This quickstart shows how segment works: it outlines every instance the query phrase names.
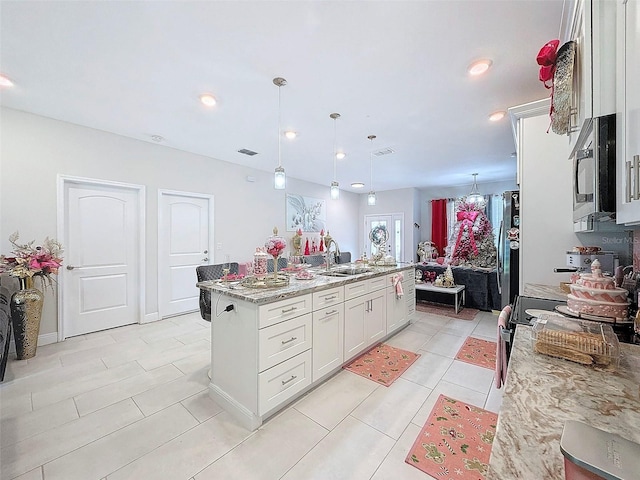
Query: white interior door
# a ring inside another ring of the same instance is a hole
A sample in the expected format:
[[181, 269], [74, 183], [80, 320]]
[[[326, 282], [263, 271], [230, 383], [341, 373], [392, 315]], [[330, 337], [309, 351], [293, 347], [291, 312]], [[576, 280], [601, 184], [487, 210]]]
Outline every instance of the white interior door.
[[140, 210], [141, 194], [139, 189], [122, 186], [65, 181], [63, 185], [65, 266], [63, 273], [62, 308], [63, 338], [139, 322], [141, 290], [143, 286], [140, 278]]
[[163, 318], [198, 310], [199, 290], [196, 286], [196, 266], [208, 264], [211, 257], [212, 227], [211, 213], [213, 212], [213, 200], [211, 196], [178, 192], [160, 191], [159, 238], [159, 294], [160, 316]]
[[365, 248], [369, 257], [377, 253], [378, 249], [369, 239], [369, 234], [373, 228], [381, 225], [386, 228], [389, 236], [386, 247], [385, 255], [392, 255], [398, 262], [402, 261], [403, 253], [403, 214], [387, 214], [385, 215], [365, 215]]

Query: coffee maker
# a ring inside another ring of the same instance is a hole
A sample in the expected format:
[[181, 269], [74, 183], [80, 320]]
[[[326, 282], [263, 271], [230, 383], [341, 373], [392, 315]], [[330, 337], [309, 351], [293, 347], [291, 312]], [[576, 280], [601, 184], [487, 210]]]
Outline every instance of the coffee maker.
[[613, 276], [619, 264], [618, 254], [608, 251], [602, 251], [592, 252], [587, 250], [582, 252], [573, 250], [567, 252], [567, 266], [574, 268], [578, 272], [589, 272], [591, 269], [591, 264], [597, 259], [600, 263], [603, 274]]

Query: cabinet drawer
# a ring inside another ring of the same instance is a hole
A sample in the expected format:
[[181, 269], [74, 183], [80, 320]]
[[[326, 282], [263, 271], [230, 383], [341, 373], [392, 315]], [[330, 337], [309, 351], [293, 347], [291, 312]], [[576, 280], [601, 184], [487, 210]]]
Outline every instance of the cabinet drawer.
[[[377, 290], [384, 288], [386, 288], [387, 284], [387, 276], [380, 276], [368, 280], [368, 290], [369, 292]], [[390, 280], [389, 283], [390, 285]]]
[[259, 309], [259, 328], [263, 328], [310, 312], [312, 311], [312, 294], [308, 294], [260, 306]]
[[296, 356], [263, 372], [258, 375], [259, 397], [258, 410], [259, 408], [259, 415], [263, 415], [275, 408], [311, 384], [311, 349]]
[[273, 325], [269, 327], [259, 330], [259, 371], [261, 372], [298, 354], [312, 347], [312, 314], [310, 313], [305, 315]]
[[354, 283], [350, 283], [344, 286], [344, 290], [345, 300], [348, 300], [368, 293], [368, 280], [362, 280]]
[[344, 302], [344, 287], [337, 287], [335, 288], [329, 289], [318, 292], [312, 294], [313, 296], [313, 309], [314, 311], [331, 306]]

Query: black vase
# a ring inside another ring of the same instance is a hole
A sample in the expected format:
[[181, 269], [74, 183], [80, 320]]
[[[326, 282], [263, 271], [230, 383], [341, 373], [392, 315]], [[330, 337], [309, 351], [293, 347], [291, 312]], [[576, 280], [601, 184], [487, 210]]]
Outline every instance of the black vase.
[[20, 285], [20, 289], [12, 295], [10, 302], [11, 317], [13, 328], [17, 359], [23, 360], [35, 357], [36, 351], [41, 319], [44, 297], [43, 293], [39, 290], [32, 287], [32, 277], [19, 278]]

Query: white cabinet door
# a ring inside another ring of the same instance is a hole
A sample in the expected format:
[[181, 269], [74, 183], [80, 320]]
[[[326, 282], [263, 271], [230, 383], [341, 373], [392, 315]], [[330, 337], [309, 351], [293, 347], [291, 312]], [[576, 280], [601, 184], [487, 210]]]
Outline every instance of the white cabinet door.
[[371, 293], [366, 296], [369, 305], [365, 321], [365, 337], [367, 345], [372, 345], [384, 337], [387, 331], [386, 326], [386, 289], [382, 289]]
[[407, 305], [406, 301], [404, 297], [398, 298], [393, 287], [389, 287], [387, 290], [387, 302], [386, 300], [387, 319], [386, 323], [387, 333], [392, 333], [406, 323]]
[[344, 304], [339, 304], [322, 309], [313, 313], [313, 370], [312, 381], [315, 382], [342, 365], [344, 357]]
[[346, 301], [344, 305], [344, 359], [348, 360], [362, 351], [365, 347], [365, 319], [368, 312], [369, 303], [367, 296], [361, 296], [356, 298]]
[[618, 25], [617, 60], [617, 107], [618, 112], [617, 121], [617, 166], [616, 170], [617, 184], [617, 224], [635, 224], [640, 222], [640, 90], [638, 86], [640, 82], [640, 17], [640, 0], [619, 0], [617, 14]]

